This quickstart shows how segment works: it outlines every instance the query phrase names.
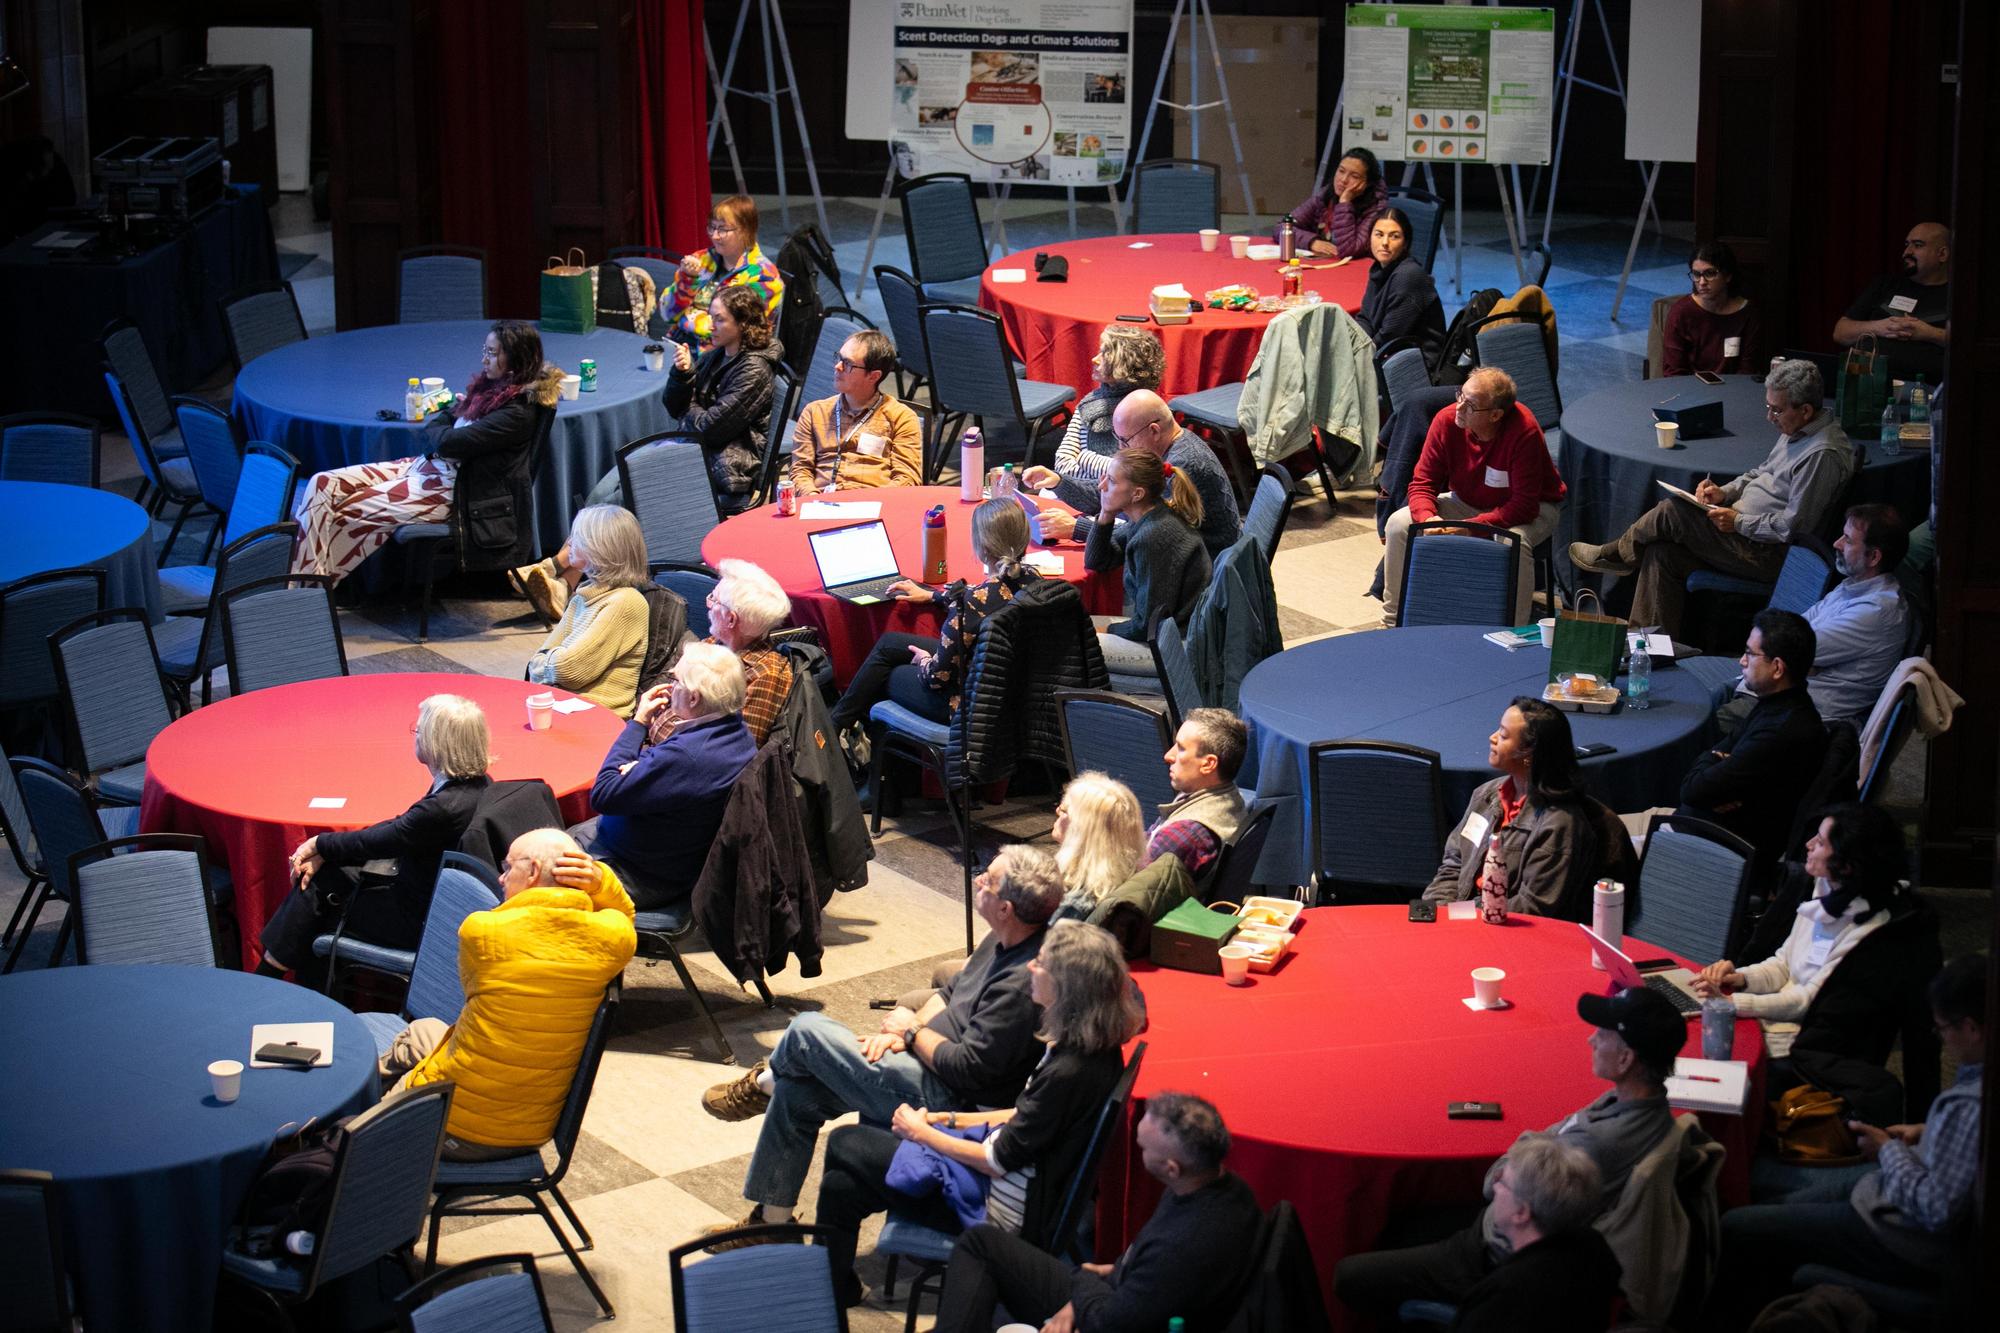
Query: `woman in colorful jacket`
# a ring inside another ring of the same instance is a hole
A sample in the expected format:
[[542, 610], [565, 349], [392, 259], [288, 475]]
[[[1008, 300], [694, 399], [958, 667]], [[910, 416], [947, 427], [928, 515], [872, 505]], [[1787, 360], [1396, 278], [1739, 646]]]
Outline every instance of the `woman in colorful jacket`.
[[667, 305], [666, 316], [674, 331], [672, 336], [699, 351], [707, 349], [712, 335], [710, 304], [721, 289], [747, 284], [762, 297], [770, 324], [775, 328], [784, 285], [776, 265], [764, 256], [758, 246], [758, 217], [755, 204], [748, 196], [732, 195], [715, 204], [707, 228], [708, 248], [683, 257]]

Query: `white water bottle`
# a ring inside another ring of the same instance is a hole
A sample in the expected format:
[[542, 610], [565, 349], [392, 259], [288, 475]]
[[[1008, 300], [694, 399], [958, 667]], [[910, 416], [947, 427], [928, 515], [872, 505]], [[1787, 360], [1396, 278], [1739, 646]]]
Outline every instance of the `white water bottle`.
[[315, 1237], [313, 1233], [303, 1230], [294, 1230], [285, 1237], [285, 1247], [288, 1252], [297, 1256], [309, 1256], [315, 1248]]
[[[1593, 932], [1614, 947], [1621, 949], [1625, 909], [1625, 886], [1609, 879], [1600, 879], [1593, 888]], [[1594, 948], [1591, 959], [1593, 967], [1600, 971], [1605, 970], [1605, 964]]]
[[967, 503], [979, 503], [983, 498], [984, 460], [983, 437], [978, 426], [968, 427], [961, 438], [961, 501]]

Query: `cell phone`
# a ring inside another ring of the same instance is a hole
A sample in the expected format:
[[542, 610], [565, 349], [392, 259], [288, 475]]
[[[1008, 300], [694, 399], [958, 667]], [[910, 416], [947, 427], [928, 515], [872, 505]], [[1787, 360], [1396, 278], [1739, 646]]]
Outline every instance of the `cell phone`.
[[1590, 744], [1575, 747], [1575, 754], [1578, 759], [1584, 759], [1617, 753], [1616, 747], [1602, 742], [1595, 742]]
[[1115, 317], [1119, 322], [1146, 323], [1148, 320], [1148, 316], [1139, 314], [1120, 314]]
[[1642, 972], [1650, 970], [1670, 970], [1676, 968], [1680, 965], [1670, 958], [1655, 958], [1633, 961], [1634, 969]]
[[1408, 910], [1408, 919], [1412, 922], [1436, 922], [1436, 904], [1422, 899], [1417, 899], [1409, 901]]
[[1448, 1103], [1447, 1110], [1448, 1118], [1456, 1120], [1499, 1120], [1503, 1118], [1501, 1104], [1496, 1101], [1456, 1101]]
[[1695, 376], [1699, 382], [1713, 386], [1720, 386], [1723, 382], [1722, 377], [1712, 372], [1702, 371], [1696, 371]]
[[267, 1043], [256, 1052], [255, 1059], [263, 1062], [301, 1069], [313, 1068], [321, 1053], [318, 1049], [289, 1043]]

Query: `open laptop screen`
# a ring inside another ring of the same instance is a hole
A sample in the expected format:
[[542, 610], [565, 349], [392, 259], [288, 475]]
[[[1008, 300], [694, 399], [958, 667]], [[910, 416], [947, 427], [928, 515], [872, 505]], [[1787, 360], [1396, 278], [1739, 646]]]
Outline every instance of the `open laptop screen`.
[[825, 588], [834, 588], [871, 580], [895, 577], [899, 570], [884, 523], [878, 519], [810, 532], [808, 539]]

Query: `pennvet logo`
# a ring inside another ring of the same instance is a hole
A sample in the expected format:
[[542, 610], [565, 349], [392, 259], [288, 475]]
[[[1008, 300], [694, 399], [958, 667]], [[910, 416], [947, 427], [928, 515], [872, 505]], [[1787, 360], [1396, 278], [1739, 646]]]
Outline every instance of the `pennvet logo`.
[[939, 20], [967, 20], [970, 16], [970, 7], [963, 4], [934, 4], [924, 3], [920, 0], [903, 0], [900, 6], [900, 17], [906, 19]]

